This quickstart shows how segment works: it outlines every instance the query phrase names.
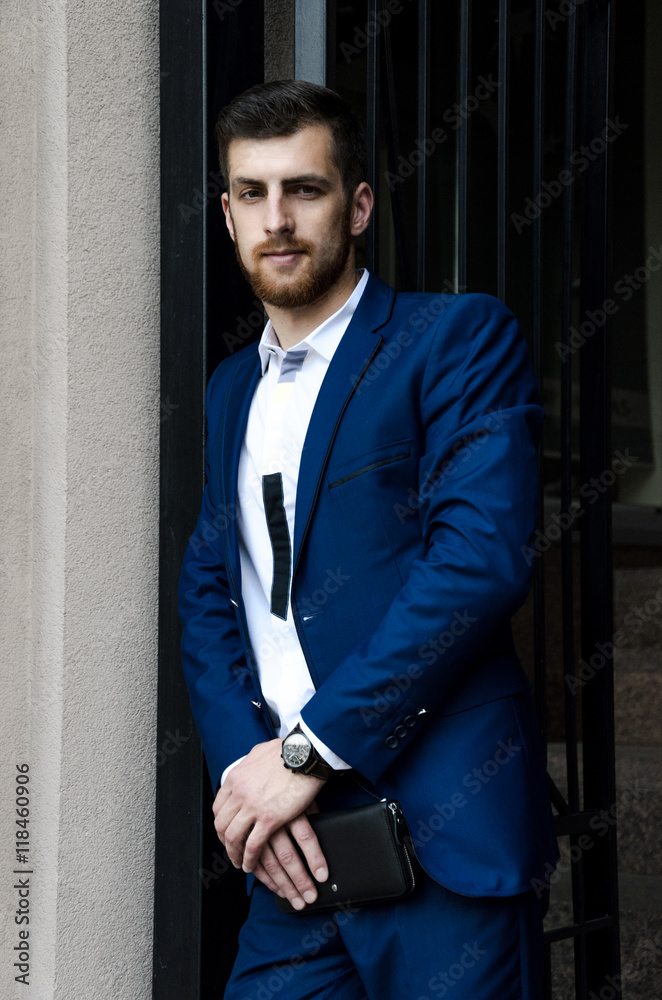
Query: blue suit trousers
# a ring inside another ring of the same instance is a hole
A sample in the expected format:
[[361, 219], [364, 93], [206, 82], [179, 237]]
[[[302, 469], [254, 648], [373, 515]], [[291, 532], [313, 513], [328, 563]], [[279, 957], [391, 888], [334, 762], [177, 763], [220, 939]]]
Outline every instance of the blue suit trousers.
[[276, 905], [273, 894], [259, 883], [254, 888], [249, 916], [241, 931], [239, 952], [224, 1000], [438, 1000], [541, 1000], [543, 971], [542, 920], [546, 903], [532, 892], [504, 898], [481, 898], [460, 896], [423, 875], [414, 895], [391, 904], [341, 910], [333, 914], [283, 914]]
[[[414, 894], [392, 903], [340, 909], [337, 913], [281, 913], [271, 892], [256, 880], [249, 915], [239, 935], [239, 953], [223, 1000], [438, 1000], [541, 1000], [543, 972], [543, 919], [549, 895], [539, 896], [533, 891], [506, 897], [468, 897], [444, 888], [417, 866]], [[375, 799], [359, 780], [346, 775], [329, 781], [317, 799], [321, 810], [358, 806]]]

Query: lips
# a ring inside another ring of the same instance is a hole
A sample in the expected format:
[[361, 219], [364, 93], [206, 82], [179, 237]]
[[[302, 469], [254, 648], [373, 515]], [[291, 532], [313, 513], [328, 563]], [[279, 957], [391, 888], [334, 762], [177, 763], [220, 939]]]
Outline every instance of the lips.
[[306, 251], [297, 249], [288, 249], [286, 250], [281, 250], [265, 252], [262, 256], [267, 258], [279, 265], [286, 265], [294, 262], [304, 255]]

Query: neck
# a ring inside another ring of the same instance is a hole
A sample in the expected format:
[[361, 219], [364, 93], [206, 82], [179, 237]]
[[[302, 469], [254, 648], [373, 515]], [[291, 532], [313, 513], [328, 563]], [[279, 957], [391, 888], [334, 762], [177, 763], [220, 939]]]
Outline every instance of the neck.
[[343, 306], [355, 289], [359, 279], [352, 254], [344, 273], [337, 283], [326, 293], [310, 305], [293, 309], [282, 309], [265, 302], [265, 309], [271, 321], [279, 342], [284, 351], [297, 344]]

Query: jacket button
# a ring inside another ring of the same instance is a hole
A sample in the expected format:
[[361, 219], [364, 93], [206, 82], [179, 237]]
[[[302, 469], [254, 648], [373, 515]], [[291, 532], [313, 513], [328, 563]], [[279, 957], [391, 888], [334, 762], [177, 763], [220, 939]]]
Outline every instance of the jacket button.
[[389, 736], [386, 740], [386, 746], [391, 749], [395, 749], [399, 744], [399, 739], [394, 736]]
[[394, 735], [399, 738], [402, 738], [407, 735], [407, 728], [403, 725], [398, 725], [394, 730]]
[[415, 716], [409, 715], [404, 718], [404, 724], [408, 727], [412, 727], [416, 724], [416, 720]]

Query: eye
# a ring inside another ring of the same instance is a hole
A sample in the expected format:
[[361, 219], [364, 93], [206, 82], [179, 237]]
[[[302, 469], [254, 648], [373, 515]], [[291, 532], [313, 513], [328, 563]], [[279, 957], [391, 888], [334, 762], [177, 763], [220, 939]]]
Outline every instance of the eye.
[[256, 189], [247, 189], [241, 193], [240, 198], [242, 200], [251, 201], [255, 200], [261, 196], [261, 192]]
[[299, 185], [296, 189], [297, 192], [305, 196], [314, 196], [320, 193], [320, 189], [312, 185]]

